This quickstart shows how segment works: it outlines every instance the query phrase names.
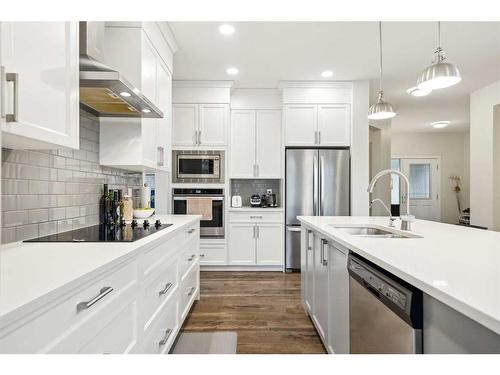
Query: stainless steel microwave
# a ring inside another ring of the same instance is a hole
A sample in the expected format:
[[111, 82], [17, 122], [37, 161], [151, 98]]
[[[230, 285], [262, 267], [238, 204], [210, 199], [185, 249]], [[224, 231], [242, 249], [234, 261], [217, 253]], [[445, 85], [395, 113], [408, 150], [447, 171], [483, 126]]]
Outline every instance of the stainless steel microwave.
[[173, 157], [174, 166], [173, 183], [224, 183], [224, 151], [196, 150], [173, 150]]

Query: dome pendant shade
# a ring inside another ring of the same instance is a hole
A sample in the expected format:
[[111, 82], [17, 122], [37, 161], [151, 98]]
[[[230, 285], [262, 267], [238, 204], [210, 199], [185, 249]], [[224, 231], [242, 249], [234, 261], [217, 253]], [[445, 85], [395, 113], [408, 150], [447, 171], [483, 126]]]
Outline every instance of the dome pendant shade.
[[372, 105], [369, 109], [368, 115], [368, 119], [375, 120], [380, 120], [392, 118], [396, 116], [396, 112], [391, 104], [383, 100], [383, 93], [380, 91], [379, 96], [377, 103]]
[[452, 86], [460, 82], [462, 78], [458, 69], [455, 65], [441, 60], [431, 65], [424, 70], [419, 76], [417, 82], [417, 89], [427, 90], [431, 89], [432, 90], [444, 88]]

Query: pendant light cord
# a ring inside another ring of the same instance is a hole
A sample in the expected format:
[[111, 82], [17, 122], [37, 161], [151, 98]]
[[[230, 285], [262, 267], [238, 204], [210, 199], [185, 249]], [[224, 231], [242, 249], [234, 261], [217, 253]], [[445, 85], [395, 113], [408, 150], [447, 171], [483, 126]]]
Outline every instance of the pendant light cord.
[[380, 65], [380, 77], [379, 88], [379, 92], [382, 93], [382, 78], [383, 74], [382, 55], [382, 32], [381, 21], [379, 21], [379, 47]]

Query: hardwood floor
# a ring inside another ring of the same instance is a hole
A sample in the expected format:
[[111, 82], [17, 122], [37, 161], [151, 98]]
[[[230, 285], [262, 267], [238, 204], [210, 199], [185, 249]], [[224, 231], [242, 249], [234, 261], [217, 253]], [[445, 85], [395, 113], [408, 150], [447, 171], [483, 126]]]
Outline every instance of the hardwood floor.
[[268, 354], [274, 354], [325, 353], [324, 347], [309, 318], [304, 311], [300, 301], [300, 274], [296, 273], [289, 274], [278, 272], [201, 272], [201, 300], [195, 304], [184, 324], [183, 330], [192, 332], [225, 330], [237, 332], [238, 336], [237, 353]]

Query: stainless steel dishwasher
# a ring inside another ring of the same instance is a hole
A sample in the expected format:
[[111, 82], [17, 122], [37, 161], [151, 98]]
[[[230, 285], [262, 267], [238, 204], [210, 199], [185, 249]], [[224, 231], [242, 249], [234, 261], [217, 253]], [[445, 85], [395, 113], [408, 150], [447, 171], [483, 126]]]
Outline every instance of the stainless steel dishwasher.
[[350, 253], [348, 261], [350, 296], [350, 352], [363, 354], [404, 353], [422, 353], [422, 327], [423, 315], [421, 291], [365, 259]]

